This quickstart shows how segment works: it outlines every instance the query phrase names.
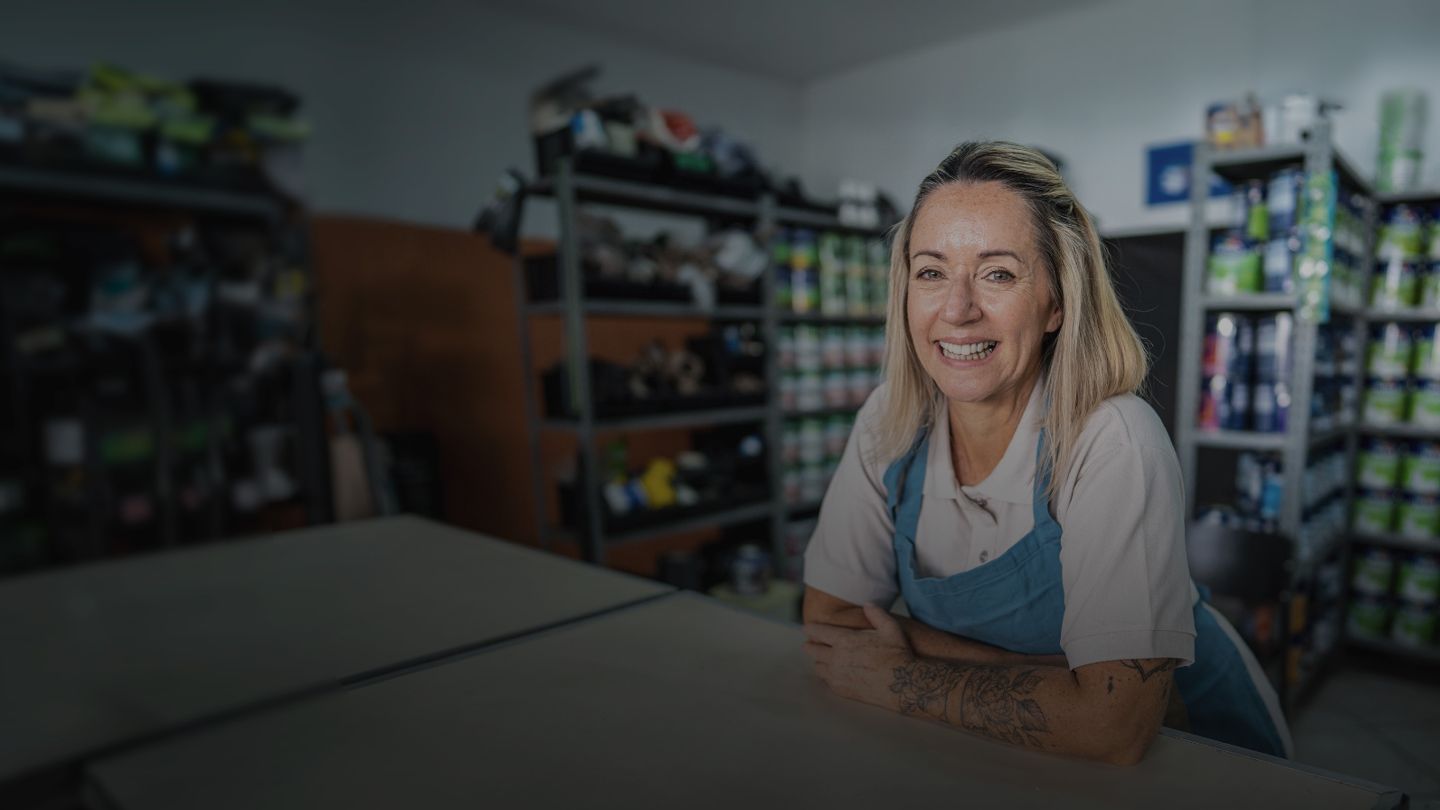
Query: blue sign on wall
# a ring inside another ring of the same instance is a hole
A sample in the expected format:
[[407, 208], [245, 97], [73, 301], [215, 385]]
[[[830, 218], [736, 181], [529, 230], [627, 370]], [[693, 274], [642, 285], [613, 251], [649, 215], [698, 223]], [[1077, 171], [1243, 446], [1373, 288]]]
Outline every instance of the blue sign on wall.
[[[1150, 206], [1189, 201], [1190, 193], [1190, 180], [1194, 151], [1194, 142], [1187, 141], [1149, 147], [1146, 153], [1147, 168], [1146, 175], [1146, 204]], [[1210, 180], [1209, 197], [1225, 197], [1232, 192], [1231, 186], [1213, 174]]]

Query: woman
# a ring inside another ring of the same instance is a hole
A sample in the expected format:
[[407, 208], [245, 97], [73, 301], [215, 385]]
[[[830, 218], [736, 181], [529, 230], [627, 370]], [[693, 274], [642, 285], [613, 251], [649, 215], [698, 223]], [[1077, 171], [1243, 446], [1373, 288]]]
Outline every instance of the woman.
[[[1201, 599], [1189, 577], [1184, 544], [1184, 495], [1175, 453], [1155, 413], [1135, 395], [1147, 370], [1144, 349], [1118, 303], [1093, 223], [1049, 160], [1031, 148], [994, 142], [962, 144], [921, 183], [914, 206], [894, 232], [885, 383], [864, 406], [823, 505], [805, 560], [806, 649], [820, 677], [837, 693], [904, 713], [925, 716], [1012, 744], [1121, 764], [1140, 761], [1173, 703], [1183, 704], [1194, 733], [1264, 752], [1288, 756], [1290, 740], [1273, 691], [1233, 629]], [[883, 609], [899, 595], [913, 618], [896, 618]]]

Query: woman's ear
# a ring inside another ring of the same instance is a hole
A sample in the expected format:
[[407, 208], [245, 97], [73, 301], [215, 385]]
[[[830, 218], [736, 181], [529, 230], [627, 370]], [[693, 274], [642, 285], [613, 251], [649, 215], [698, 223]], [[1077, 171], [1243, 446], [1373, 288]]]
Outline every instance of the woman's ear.
[[1057, 304], [1053, 309], [1045, 329], [1046, 333], [1053, 333], [1059, 330], [1063, 322], [1063, 309]]

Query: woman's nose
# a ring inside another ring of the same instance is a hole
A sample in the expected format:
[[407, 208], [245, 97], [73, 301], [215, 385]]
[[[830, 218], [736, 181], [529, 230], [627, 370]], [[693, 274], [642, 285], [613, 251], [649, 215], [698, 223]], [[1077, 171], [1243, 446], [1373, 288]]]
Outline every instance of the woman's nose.
[[973, 288], [970, 279], [961, 277], [952, 282], [947, 290], [945, 299], [941, 314], [942, 319], [951, 323], [966, 323], [974, 320], [978, 313]]

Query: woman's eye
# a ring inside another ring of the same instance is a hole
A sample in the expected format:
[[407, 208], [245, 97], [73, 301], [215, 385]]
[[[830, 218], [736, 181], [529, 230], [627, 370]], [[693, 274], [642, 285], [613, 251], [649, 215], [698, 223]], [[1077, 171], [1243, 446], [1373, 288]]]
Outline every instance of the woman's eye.
[[1003, 282], [1013, 280], [1016, 276], [1008, 270], [1000, 269], [994, 269], [988, 273], [986, 277], [992, 280]]
[[930, 280], [941, 278], [939, 271], [932, 268], [926, 268], [917, 273], [916, 278]]

